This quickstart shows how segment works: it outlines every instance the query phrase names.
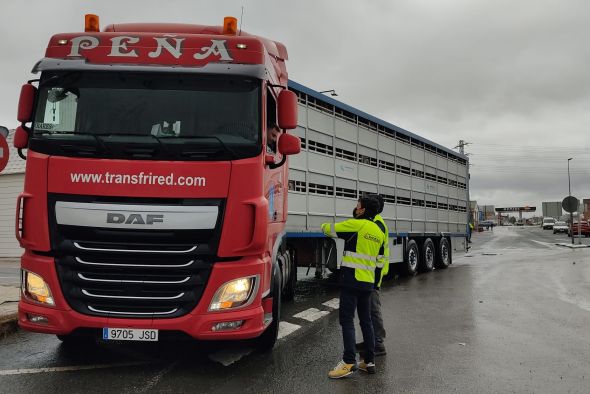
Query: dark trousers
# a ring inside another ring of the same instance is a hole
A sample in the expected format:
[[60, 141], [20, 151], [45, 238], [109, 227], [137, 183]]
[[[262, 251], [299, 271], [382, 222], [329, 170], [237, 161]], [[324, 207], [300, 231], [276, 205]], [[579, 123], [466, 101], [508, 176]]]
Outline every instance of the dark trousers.
[[374, 352], [375, 342], [373, 329], [371, 319], [371, 291], [364, 291], [343, 287], [340, 293], [339, 319], [342, 330], [344, 346], [343, 361], [348, 364], [352, 364], [356, 363], [356, 351], [355, 347], [356, 341], [355, 334], [354, 319], [355, 309], [357, 310], [364, 342], [365, 346], [364, 357], [365, 362], [374, 362]]
[[384, 339], [386, 336], [386, 332], [384, 327], [381, 309], [380, 294], [380, 290], [374, 289], [371, 295], [371, 319], [374, 331], [375, 345], [382, 348], [384, 347]]

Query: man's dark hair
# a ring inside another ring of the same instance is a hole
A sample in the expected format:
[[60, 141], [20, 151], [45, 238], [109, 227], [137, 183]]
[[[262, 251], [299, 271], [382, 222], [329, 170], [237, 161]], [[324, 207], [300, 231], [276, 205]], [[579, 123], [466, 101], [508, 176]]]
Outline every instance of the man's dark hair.
[[378, 207], [377, 214], [379, 214], [383, 212], [384, 206], [384, 200], [382, 196], [378, 194], [373, 194], [369, 195], [370, 198], [374, 198], [377, 202], [378, 203]]
[[365, 196], [360, 198], [359, 197], [360, 204], [361, 202], [361, 207], [365, 209], [365, 211], [363, 215], [362, 214], [362, 218], [366, 219], [370, 219], [372, 220], [377, 213], [379, 208], [379, 204], [375, 198], [367, 197], [369, 196]]

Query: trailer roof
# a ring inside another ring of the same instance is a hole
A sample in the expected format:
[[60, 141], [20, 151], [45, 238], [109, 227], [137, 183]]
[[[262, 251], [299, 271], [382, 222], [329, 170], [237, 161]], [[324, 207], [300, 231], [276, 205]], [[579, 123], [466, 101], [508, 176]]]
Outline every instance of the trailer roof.
[[419, 136], [413, 133], [367, 113], [318, 92], [301, 84], [289, 79], [288, 86], [301, 92], [339, 108], [387, 128], [391, 129], [398, 133], [405, 135], [410, 138], [432, 146], [445, 152], [455, 157], [463, 159], [467, 162], [469, 161], [468, 156], [452, 150], [436, 143]]

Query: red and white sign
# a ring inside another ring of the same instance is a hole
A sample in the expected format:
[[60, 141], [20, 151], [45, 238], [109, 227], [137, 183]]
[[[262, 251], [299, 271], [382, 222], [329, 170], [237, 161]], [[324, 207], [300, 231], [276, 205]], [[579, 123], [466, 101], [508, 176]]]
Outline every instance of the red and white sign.
[[7, 142], [5, 138], [1, 136], [0, 137], [0, 172], [3, 171], [8, 163], [9, 159], [9, 147]]

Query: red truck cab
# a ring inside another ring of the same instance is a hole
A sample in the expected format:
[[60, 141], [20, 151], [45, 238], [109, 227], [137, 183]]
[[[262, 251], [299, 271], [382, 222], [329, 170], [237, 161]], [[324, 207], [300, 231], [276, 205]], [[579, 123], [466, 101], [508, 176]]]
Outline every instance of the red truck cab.
[[[281, 43], [237, 31], [234, 18], [226, 18], [223, 26], [172, 24], [118, 24], [99, 31], [96, 16], [90, 15], [84, 33], [57, 34], [51, 38], [44, 58], [33, 68], [41, 77], [22, 86], [14, 146], [28, 149], [24, 190], [17, 200], [16, 235], [22, 247], [22, 296], [19, 305], [19, 325], [26, 330], [54, 334], [64, 341], [77, 340], [81, 333], [111, 339], [155, 340], [179, 332], [203, 340], [257, 338], [262, 348], [272, 347], [277, 338], [281, 293], [292, 293], [293, 264], [284, 246], [288, 175], [287, 156], [299, 152], [300, 140], [284, 131], [296, 127], [297, 96], [287, 90], [286, 49]], [[282, 130], [275, 153], [266, 149], [266, 127], [276, 122]]]

